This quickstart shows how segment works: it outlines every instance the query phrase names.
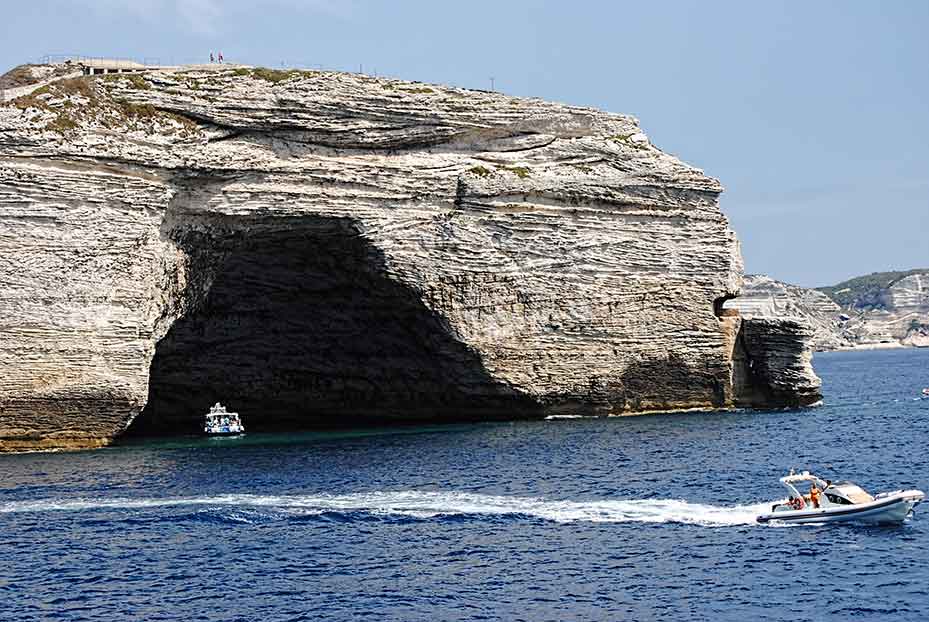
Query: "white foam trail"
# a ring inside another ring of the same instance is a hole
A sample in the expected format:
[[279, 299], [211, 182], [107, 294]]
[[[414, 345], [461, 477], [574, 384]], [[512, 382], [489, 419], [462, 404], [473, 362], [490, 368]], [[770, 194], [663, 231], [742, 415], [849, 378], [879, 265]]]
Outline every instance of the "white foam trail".
[[580, 419], [594, 419], [600, 417], [589, 415], [561, 414], [563, 415], [550, 415], [543, 418], [547, 421], [567, 420]]
[[523, 515], [560, 523], [585, 522], [620, 523], [624, 522], [677, 523], [711, 526], [754, 525], [756, 516], [768, 507], [767, 503], [730, 507], [691, 503], [672, 499], [609, 500], [580, 502], [497, 496], [457, 492], [398, 491], [337, 495], [303, 495], [285, 496], [238, 494], [198, 497], [164, 498], [131, 498], [19, 501], [0, 504], [0, 513], [98, 510], [103, 509], [137, 509], [182, 506], [222, 506], [266, 508], [300, 513], [353, 512], [361, 511], [376, 514], [389, 514], [428, 518], [441, 515]]

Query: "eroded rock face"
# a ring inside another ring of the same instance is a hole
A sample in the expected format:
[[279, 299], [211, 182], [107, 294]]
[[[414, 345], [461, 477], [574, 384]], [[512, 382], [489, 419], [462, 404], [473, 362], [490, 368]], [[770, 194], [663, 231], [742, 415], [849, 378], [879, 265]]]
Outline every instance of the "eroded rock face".
[[755, 318], [743, 319], [733, 358], [734, 363], [733, 378], [736, 405], [754, 408], [776, 406], [793, 408], [812, 405], [821, 401], [821, 383], [818, 377], [810, 373], [812, 356], [812, 339], [814, 332], [808, 324], [792, 319]]
[[[194, 431], [208, 405], [220, 399], [242, 413], [250, 430], [353, 424], [390, 419], [447, 420], [537, 416], [560, 408], [605, 413], [735, 405], [740, 399], [733, 381], [733, 351], [742, 322], [721, 316], [722, 302], [740, 291], [742, 267], [737, 241], [717, 205], [720, 183], [652, 146], [631, 117], [529, 99], [338, 73], [289, 73], [235, 68], [60, 80], [0, 109], [0, 448], [91, 446], [106, 443], [131, 424], [144, 434]], [[787, 324], [778, 332], [752, 331], [747, 356], [761, 356], [768, 370], [749, 383], [769, 383], [770, 404], [805, 404], [812, 369], [797, 345], [807, 334]]]

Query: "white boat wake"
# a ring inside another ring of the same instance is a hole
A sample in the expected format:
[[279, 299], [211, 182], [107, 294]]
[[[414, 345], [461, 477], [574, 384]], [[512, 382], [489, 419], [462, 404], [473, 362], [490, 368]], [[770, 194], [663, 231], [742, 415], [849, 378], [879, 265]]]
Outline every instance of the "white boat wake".
[[187, 506], [203, 506], [241, 508], [263, 508], [291, 513], [309, 514], [362, 512], [377, 515], [398, 515], [426, 519], [438, 516], [526, 516], [559, 523], [585, 522], [598, 523], [676, 523], [706, 526], [730, 526], [754, 524], [759, 513], [771, 506], [767, 503], [730, 507], [691, 503], [682, 500], [660, 499], [582, 501], [562, 501], [533, 498], [496, 496], [459, 492], [396, 491], [337, 495], [270, 495], [236, 494], [196, 497], [160, 498], [130, 498], [17, 501], [0, 504], [0, 514], [9, 513], [157, 508]]

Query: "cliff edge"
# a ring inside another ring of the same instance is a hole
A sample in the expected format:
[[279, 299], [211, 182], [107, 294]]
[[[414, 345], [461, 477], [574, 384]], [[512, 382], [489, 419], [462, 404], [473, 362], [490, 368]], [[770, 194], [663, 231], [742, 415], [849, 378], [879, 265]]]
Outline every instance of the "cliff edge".
[[742, 264], [737, 240], [718, 206], [721, 184], [652, 145], [632, 117], [502, 94], [339, 73], [215, 67], [55, 79], [0, 108], [0, 449], [87, 447], [106, 444], [122, 433], [194, 433], [209, 405], [220, 399], [244, 414], [249, 430], [279, 430], [318, 425], [353, 425], [390, 420], [443, 420], [530, 417], [564, 409], [610, 414], [686, 408], [807, 405], [819, 400], [818, 381], [809, 364], [809, 333], [797, 323], [736, 318], [722, 303], [740, 293]]

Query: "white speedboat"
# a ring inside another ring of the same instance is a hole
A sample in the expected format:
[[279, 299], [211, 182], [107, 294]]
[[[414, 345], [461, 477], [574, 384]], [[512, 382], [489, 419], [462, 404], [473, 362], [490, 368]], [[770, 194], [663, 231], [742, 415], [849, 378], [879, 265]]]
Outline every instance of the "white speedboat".
[[238, 413], [232, 412], [228, 412], [224, 406], [217, 402], [210, 410], [205, 419], [204, 428], [204, 433], [214, 436], [235, 435], [244, 434], [245, 431]]
[[[914, 507], [924, 499], [924, 492], [917, 490], [900, 490], [871, 495], [855, 484], [848, 481], [833, 482], [822, 479], [806, 471], [796, 474], [792, 471], [786, 476], [779, 479], [790, 492], [790, 498], [774, 503], [771, 512], [759, 515], [756, 521], [763, 523], [774, 521], [788, 523], [819, 523], [849, 521], [877, 523], [888, 523], [901, 522], [913, 513]], [[798, 486], [804, 487], [808, 484], [810, 488], [809, 493], [805, 495], [798, 490]]]

